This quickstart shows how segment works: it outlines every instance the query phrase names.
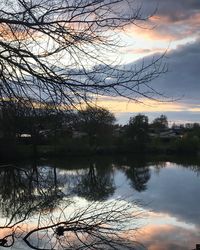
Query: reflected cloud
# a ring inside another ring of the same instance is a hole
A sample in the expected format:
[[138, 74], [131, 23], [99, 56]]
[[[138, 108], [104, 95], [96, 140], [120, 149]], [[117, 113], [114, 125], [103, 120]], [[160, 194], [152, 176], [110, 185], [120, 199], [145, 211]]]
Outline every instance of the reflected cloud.
[[199, 191], [200, 187], [200, 183], [198, 174], [194, 171], [200, 171], [199, 167], [195, 168], [187, 168], [183, 169], [182, 166], [173, 164], [169, 167], [161, 167], [158, 172], [159, 164], [156, 168], [154, 173], [154, 166], [151, 170], [151, 178], [148, 183], [148, 189], [144, 192], [137, 194], [135, 194], [135, 198], [140, 199], [149, 205], [147, 207], [155, 212], [164, 213], [168, 214], [173, 217], [177, 218], [178, 221], [190, 224], [194, 224], [198, 228], [200, 228], [200, 214], [199, 207], [200, 195]]
[[[36, 168], [20, 168], [9, 170], [11, 171], [1, 169], [0, 174], [1, 183], [0, 188], [6, 184], [3, 181], [14, 177], [16, 181], [15, 186], [10, 186], [11, 192], [4, 197], [10, 201], [14, 190], [18, 198], [15, 202], [20, 201], [22, 206], [19, 193], [26, 195], [24, 188], [28, 183], [30, 187], [30, 204], [34, 197], [39, 194], [41, 198], [48, 198], [45, 206], [40, 206], [40, 211], [46, 224], [48, 218], [56, 224], [61, 219], [60, 214], [64, 217], [63, 221], [68, 220], [69, 212], [80, 214], [77, 210], [79, 207], [76, 198], [80, 201], [81, 206], [88, 205], [88, 200], [92, 201], [91, 204], [95, 204], [94, 201], [98, 200], [103, 207], [107, 209], [107, 204], [105, 200], [114, 201], [116, 197], [127, 198], [124, 202], [128, 204], [130, 200], [141, 200], [136, 206], [143, 211], [144, 217], [137, 219], [137, 225], [141, 225], [144, 227], [137, 236], [137, 240], [145, 245], [151, 250], [180, 249], [184, 250], [193, 249], [198, 241], [200, 234], [200, 214], [199, 209], [200, 191], [200, 166], [199, 159], [188, 159], [184, 160], [184, 156], [173, 160], [178, 164], [172, 163], [170, 159], [163, 161], [143, 157], [130, 157], [124, 156], [115, 159], [111, 158], [104, 160], [102, 156], [98, 159], [88, 159], [83, 163], [79, 163], [82, 161], [74, 158], [74, 163], [66, 160], [61, 163], [45, 163]], [[52, 195], [56, 189], [64, 195], [54, 200]], [[71, 207], [65, 215], [62, 208], [71, 205]], [[54, 226], [50, 226], [53, 234], [55, 233]], [[55, 208], [61, 204], [61, 210]], [[10, 205], [10, 212], [7, 216], [13, 211]], [[127, 240], [132, 240], [131, 235]], [[37, 183], [37, 177], [41, 180]], [[27, 215], [35, 216], [35, 213]], [[23, 206], [27, 207], [28, 202]], [[5, 204], [9, 204], [5, 199]], [[4, 236], [2, 231], [0, 236]], [[57, 165], [59, 169], [54, 168]], [[33, 242], [35, 238], [33, 233]]]
[[195, 230], [188, 230], [177, 226], [167, 225], [150, 225], [143, 228], [142, 231], [136, 238], [140, 241], [146, 246], [148, 250], [167, 250], [171, 249], [176, 250], [190, 250], [194, 249], [196, 245], [200, 240], [199, 236], [199, 232]]

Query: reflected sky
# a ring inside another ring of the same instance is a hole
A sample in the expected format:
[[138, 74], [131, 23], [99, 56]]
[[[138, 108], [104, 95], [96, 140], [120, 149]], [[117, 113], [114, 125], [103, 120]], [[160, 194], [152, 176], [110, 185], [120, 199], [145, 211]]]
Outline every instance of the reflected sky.
[[158, 169], [153, 166], [150, 166], [151, 177], [147, 184], [147, 188], [142, 192], [138, 192], [132, 188], [131, 181], [127, 177], [123, 171], [117, 171], [116, 176], [117, 189], [115, 193], [116, 197], [121, 197], [126, 196], [131, 197], [135, 199], [139, 199], [145, 203], [148, 208], [154, 211], [169, 214], [177, 218], [177, 220], [183, 221], [194, 224], [198, 227], [200, 227], [200, 212], [199, 208], [200, 204], [200, 177], [194, 172], [190, 169], [181, 167], [182, 166], [171, 163], [168, 163], [166, 167], [162, 168], [158, 171]]
[[[200, 213], [199, 209], [200, 203], [200, 177], [198, 173], [198, 167], [184, 167], [178, 164], [166, 162], [155, 165], [150, 165], [143, 163], [138, 167], [137, 163], [133, 166], [129, 165], [113, 165], [112, 172], [114, 172], [114, 182], [115, 190], [114, 194], [110, 194], [110, 198], [121, 198], [126, 197], [127, 200], [133, 200], [138, 199], [145, 209], [147, 211], [154, 211], [144, 221], [144, 228], [148, 229], [148, 233], [150, 232], [151, 226], [153, 231], [151, 243], [147, 242], [147, 245], [152, 249], [162, 249], [157, 243], [154, 247], [152, 243], [157, 238], [161, 237], [166, 238], [166, 243], [162, 239], [162, 244], [166, 245], [165, 249], [188, 249], [188, 246], [193, 247], [193, 245], [200, 236]], [[184, 242], [185, 236], [186, 234], [190, 236], [190, 241]], [[182, 238], [182, 240], [178, 239], [175, 240], [173, 234], [176, 232], [177, 237]], [[143, 237], [141, 241], [146, 241]]]
[[[13, 185], [13, 192], [21, 193], [28, 183], [31, 198], [35, 197], [36, 191], [45, 197], [55, 198], [61, 205], [68, 198], [72, 198], [80, 199], [85, 203], [93, 201], [99, 201], [103, 202], [119, 198], [124, 198], [127, 202], [138, 200], [140, 205], [144, 211], [144, 218], [140, 218], [140, 225], [141, 229], [137, 235], [137, 240], [141, 242], [150, 250], [185, 249], [193, 249], [200, 240], [200, 166], [197, 164], [191, 165], [187, 162], [181, 164], [168, 161], [163, 162], [159, 161], [131, 160], [126, 160], [125, 157], [122, 161], [108, 160], [96, 162], [91, 160], [83, 162], [82, 164], [70, 163], [68, 168], [67, 162], [56, 165], [60, 168], [55, 168], [56, 163], [50, 163], [40, 164], [33, 170], [29, 166], [27, 174], [23, 174], [23, 179], [21, 178], [20, 171], [24, 172], [21, 168], [15, 171], [11, 170], [12, 176], [19, 185]], [[0, 192], [1, 196], [4, 200], [5, 204], [8, 199], [11, 203], [14, 195], [10, 189], [10, 195], [5, 196]], [[52, 205], [45, 202], [45, 209], [52, 209]], [[38, 178], [43, 178], [39, 181], [45, 181], [45, 185], [38, 185]], [[1, 168], [0, 177], [4, 178], [5, 174]], [[11, 176], [7, 168], [6, 175]], [[45, 168], [48, 175], [45, 177]], [[15, 203], [20, 199], [19, 195]], [[54, 190], [53, 193], [48, 190]], [[1, 204], [1, 209], [3, 208], [3, 204]], [[27, 179], [31, 176], [31, 180]], [[0, 188], [3, 188], [2, 183]], [[3, 214], [1, 210], [2, 218]]]
[[154, 166], [154, 165], [149, 166], [151, 177], [148, 182], [146, 188], [143, 192], [139, 192], [133, 189], [132, 181], [128, 178], [124, 171], [118, 170], [116, 174], [116, 183], [117, 188], [115, 193], [115, 197], [121, 197], [125, 196], [129, 199], [139, 199], [147, 211], [152, 211], [147, 218], [144, 219], [144, 226], [138, 237], [141, 242], [151, 250], [180, 249], [193, 249], [196, 243], [200, 242], [200, 209], [199, 211], [200, 203], [200, 175], [192, 168], [185, 168], [180, 165], [168, 162], [165, 166], [161, 165]]
[[157, 225], [152, 224], [143, 228], [142, 231], [138, 237], [139, 240], [143, 242], [143, 243], [147, 248], [149, 250], [191, 250], [195, 247], [195, 243], [199, 242], [199, 233], [195, 230], [189, 229], [191, 230], [187, 229], [181, 227], [168, 224], [162, 225]]

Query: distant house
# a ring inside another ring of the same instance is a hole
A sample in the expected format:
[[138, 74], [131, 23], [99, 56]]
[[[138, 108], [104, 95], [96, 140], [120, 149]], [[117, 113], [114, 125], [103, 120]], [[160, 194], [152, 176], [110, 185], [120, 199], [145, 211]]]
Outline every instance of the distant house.
[[23, 133], [24, 134], [19, 134], [18, 137], [21, 138], [31, 138], [31, 134], [27, 134]]
[[165, 128], [165, 129], [157, 131], [153, 130], [150, 130], [149, 135], [152, 138], [158, 138], [165, 139], [178, 138], [182, 137], [182, 131], [178, 129], [170, 128]]
[[160, 132], [159, 137], [162, 138], [172, 138], [179, 137], [177, 135], [173, 130], [169, 129], [170, 130]]

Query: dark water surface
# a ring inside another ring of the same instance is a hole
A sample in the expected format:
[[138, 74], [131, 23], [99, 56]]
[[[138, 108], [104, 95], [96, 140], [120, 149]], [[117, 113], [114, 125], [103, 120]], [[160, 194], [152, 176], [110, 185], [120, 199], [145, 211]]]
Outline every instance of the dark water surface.
[[[37, 163], [19, 163], [15, 166], [2, 166], [0, 169], [0, 193], [1, 201], [0, 208], [1, 226], [10, 224], [28, 217], [42, 209], [44, 211], [56, 211], [56, 207], [63, 206], [65, 200], [78, 200], [79, 204], [96, 201], [106, 202], [108, 200], [123, 199], [127, 202], [139, 200], [140, 207], [144, 212], [144, 219], [142, 216], [138, 222], [140, 229], [136, 235], [136, 239], [144, 244], [147, 249], [153, 250], [178, 249], [182, 250], [186, 249], [190, 250], [194, 249], [197, 243], [200, 243], [200, 161], [197, 159], [170, 158], [163, 157], [159, 159], [148, 159], [143, 156], [139, 157], [130, 157], [122, 156], [120, 157], [106, 157], [53, 160], [49, 161], [45, 159]], [[21, 242], [13, 245], [11, 249], [31, 249]], [[0, 228], [0, 233], [1, 239], [5, 234], [5, 228]], [[1, 245], [0, 249], [5, 249]]]

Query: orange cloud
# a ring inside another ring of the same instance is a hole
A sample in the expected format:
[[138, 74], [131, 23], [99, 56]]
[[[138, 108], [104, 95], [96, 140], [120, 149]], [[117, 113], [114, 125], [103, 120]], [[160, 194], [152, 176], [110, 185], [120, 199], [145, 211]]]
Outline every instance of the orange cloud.
[[144, 28], [138, 27], [131, 25], [126, 29], [126, 33], [130, 35], [133, 35], [141, 37], [144, 39], [153, 40], [158, 42], [159, 41], [171, 41], [184, 39], [190, 36], [194, 36], [198, 34], [199, 33], [200, 17], [200, 13], [197, 13], [192, 16], [189, 16], [188, 19], [174, 20], [171, 19], [170, 16], [159, 16], [157, 15], [150, 17], [148, 23], [149, 25]]
[[126, 112], [158, 112], [177, 111], [182, 111], [186, 109], [186, 104], [184, 104], [176, 102], [158, 102], [149, 100], [145, 100], [139, 99], [140, 103], [135, 102], [131, 101], [131, 102], [124, 98], [103, 97], [99, 97], [97, 101], [97, 105], [108, 109], [115, 113]]
[[157, 219], [159, 220], [165, 218], [171, 218], [170, 216], [165, 214], [160, 213], [148, 212], [146, 220], [149, 214], [150, 218], [155, 220], [154, 224], [147, 225], [141, 228], [124, 233], [123, 236], [127, 241], [134, 241], [140, 243], [145, 246], [149, 250], [167, 250], [171, 249], [176, 250], [186, 250], [195, 248], [196, 244], [200, 243], [199, 235], [198, 233], [198, 229], [194, 228], [178, 226], [179, 225], [166, 224], [162, 224], [156, 223]]
[[142, 230], [142, 234], [139, 235], [138, 240], [148, 247], [149, 250], [163, 250], [174, 249], [184, 250], [193, 249], [198, 242], [199, 244], [199, 237], [198, 233], [194, 230], [185, 229], [177, 226], [167, 225], [150, 225], [146, 227]]
[[2, 39], [4, 41], [20, 41], [27, 40], [31, 37], [32, 37], [34, 33], [35, 38], [38, 38], [38, 35], [36, 35], [36, 31], [28, 29], [22, 28], [22, 27], [18, 25], [13, 26], [5, 24], [6, 23], [1, 23], [0, 26], [0, 39]]

